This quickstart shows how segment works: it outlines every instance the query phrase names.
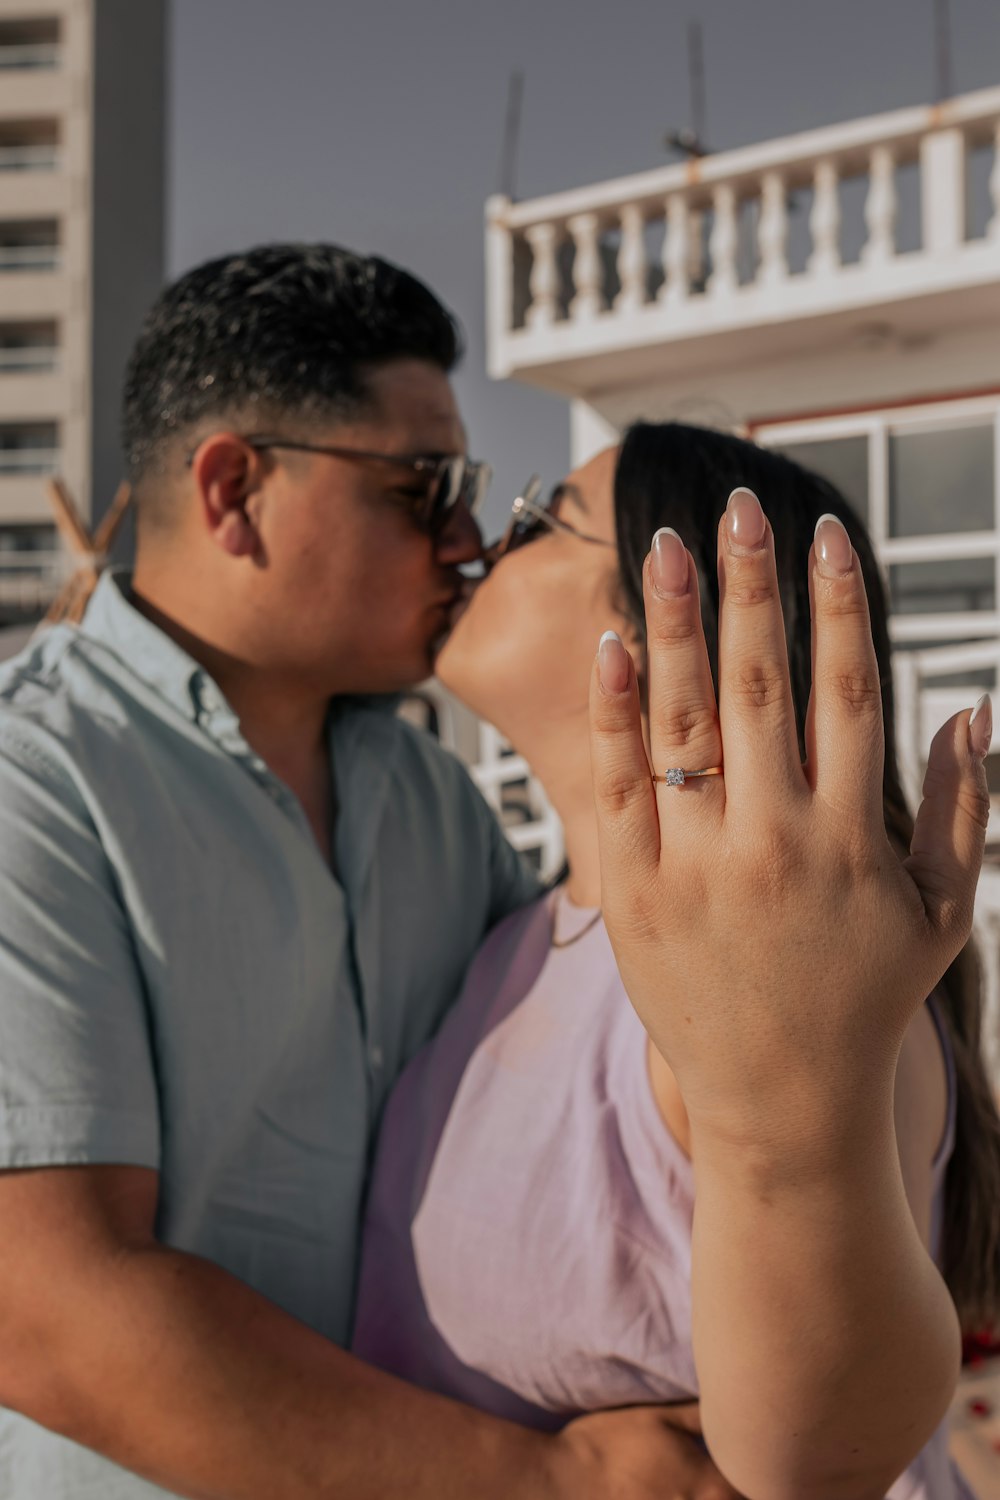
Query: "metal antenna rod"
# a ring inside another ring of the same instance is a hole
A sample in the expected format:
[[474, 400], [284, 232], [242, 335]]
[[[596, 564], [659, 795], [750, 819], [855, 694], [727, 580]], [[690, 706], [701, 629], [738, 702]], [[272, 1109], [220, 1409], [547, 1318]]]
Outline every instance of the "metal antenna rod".
[[701, 22], [689, 21], [687, 31], [688, 53], [691, 98], [692, 124], [696, 155], [706, 154], [707, 122], [706, 89], [702, 29]]
[[691, 117], [691, 124], [684, 128], [676, 128], [667, 132], [663, 142], [665, 149], [695, 159], [711, 154], [706, 140], [707, 115], [704, 56], [701, 23], [689, 20], [687, 27], [687, 44]]
[[935, 27], [936, 77], [936, 98], [939, 103], [952, 98], [954, 93], [952, 71], [950, 12], [949, 0], [934, 0]]
[[523, 97], [524, 77], [520, 70], [514, 70], [509, 77], [506, 116], [499, 177], [499, 191], [510, 200], [515, 198], [515, 182]]

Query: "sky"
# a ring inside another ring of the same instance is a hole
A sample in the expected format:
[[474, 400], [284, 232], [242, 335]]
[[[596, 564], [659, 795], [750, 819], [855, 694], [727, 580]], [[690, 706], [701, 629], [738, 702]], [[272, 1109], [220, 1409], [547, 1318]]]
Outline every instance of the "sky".
[[[455, 383], [474, 455], [490, 460], [497, 472], [486, 512], [487, 530], [499, 528], [516, 489], [533, 470], [554, 484], [569, 464], [567, 405], [557, 396], [486, 378], [484, 347], [483, 204], [498, 187], [508, 81], [515, 68], [525, 76], [515, 195], [525, 198], [662, 165], [666, 130], [691, 124], [686, 30], [691, 20], [701, 23], [705, 64], [708, 146], [721, 150], [936, 98], [934, 0], [603, 0], [298, 0], [170, 0], [167, 272], [172, 276], [211, 256], [276, 239], [327, 239], [400, 262], [428, 281], [463, 322], [468, 349]], [[953, 92], [963, 92], [1000, 83], [1000, 0], [949, 0]]]

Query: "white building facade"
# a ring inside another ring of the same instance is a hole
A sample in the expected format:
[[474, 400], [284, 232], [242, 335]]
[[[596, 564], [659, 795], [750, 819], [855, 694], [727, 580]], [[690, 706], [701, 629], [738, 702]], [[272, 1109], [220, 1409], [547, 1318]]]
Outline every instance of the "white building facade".
[[[779, 448], [833, 480], [866, 520], [886, 574], [893, 610], [900, 748], [911, 801], [917, 798], [930, 734], [946, 715], [998, 684], [1000, 631], [1000, 89], [989, 89], [930, 107], [893, 112], [525, 202], [492, 198], [486, 212], [488, 347], [491, 374], [559, 391], [570, 403], [572, 461], [579, 464], [635, 419], [677, 419], [726, 428]], [[980, 921], [990, 989], [993, 1060], [1000, 1073], [1000, 866], [990, 866], [980, 888]], [[552, 856], [551, 819], [543, 812], [535, 844]], [[480, 770], [486, 780], [504, 775], [495, 749]], [[990, 774], [1000, 791], [1000, 765]]]
[[58, 587], [61, 565], [45, 482], [56, 474], [64, 480], [85, 519], [96, 519], [110, 500], [120, 475], [119, 394], [122, 367], [142, 313], [159, 288], [163, 272], [164, 52], [165, 0], [0, 0], [0, 625], [36, 617]]

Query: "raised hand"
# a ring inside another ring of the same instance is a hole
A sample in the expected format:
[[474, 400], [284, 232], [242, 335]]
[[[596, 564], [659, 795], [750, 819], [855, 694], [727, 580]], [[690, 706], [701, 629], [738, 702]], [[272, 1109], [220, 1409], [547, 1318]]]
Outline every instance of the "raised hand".
[[[839, 520], [823, 518], [809, 562], [813, 618], [813, 689], [808, 718], [806, 764], [800, 762], [770, 527], [751, 492], [737, 490], [719, 527], [721, 595], [718, 706], [701, 623], [695, 568], [679, 537], [660, 531], [645, 565], [650, 757], [643, 740], [635, 668], [617, 637], [604, 637], [594, 669], [591, 698], [592, 748], [605, 918], [628, 994], [656, 1045], [676, 1075], [695, 1132], [776, 1149], [792, 1132], [798, 1144], [850, 1115], [852, 1100], [890, 1111], [892, 1076], [906, 1026], [968, 937], [989, 805], [983, 764], [991, 729], [991, 706], [950, 719], [933, 742], [911, 853], [902, 858], [886, 837], [882, 800], [883, 740], [879, 678], [860, 566]], [[650, 779], [651, 770], [724, 768], [724, 773], [672, 785]]]

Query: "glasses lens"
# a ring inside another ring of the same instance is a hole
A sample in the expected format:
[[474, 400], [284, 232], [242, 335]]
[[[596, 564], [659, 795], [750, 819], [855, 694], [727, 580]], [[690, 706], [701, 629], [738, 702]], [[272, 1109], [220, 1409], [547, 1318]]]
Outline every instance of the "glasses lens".
[[448, 515], [457, 503], [463, 503], [472, 516], [476, 515], [486, 494], [492, 475], [492, 468], [486, 463], [469, 460], [461, 455], [442, 461], [438, 477], [431, 489], [429, 497], [429, 522], [435, 529], [445, 524]]
[[493, 475], [492, 467], [486, 462], [471, 462], [467, 463], [464, 481], [465, 491], [463, 498], [473, 517], [478, 513], [488, 491]]

